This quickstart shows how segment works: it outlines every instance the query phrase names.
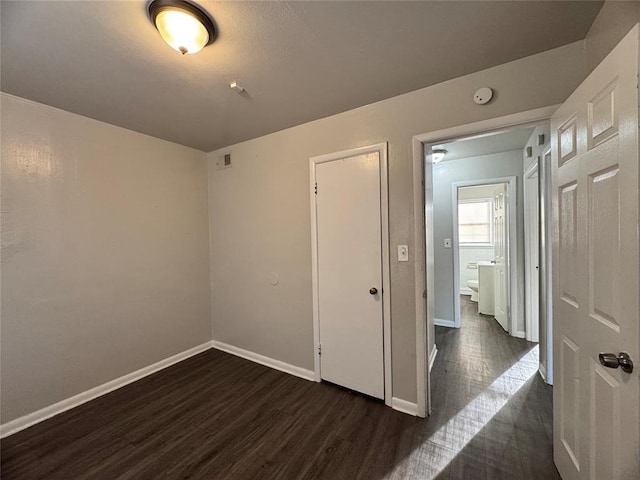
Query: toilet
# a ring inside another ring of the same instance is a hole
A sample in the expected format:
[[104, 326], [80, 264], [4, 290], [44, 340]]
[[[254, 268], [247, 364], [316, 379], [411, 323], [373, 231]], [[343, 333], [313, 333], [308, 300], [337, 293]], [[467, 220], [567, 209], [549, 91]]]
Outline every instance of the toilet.
[[467, 281], [467, 286], [472, 292], [470, 300], [474, 302], [478, 302], [478, 280], [471, 280]]

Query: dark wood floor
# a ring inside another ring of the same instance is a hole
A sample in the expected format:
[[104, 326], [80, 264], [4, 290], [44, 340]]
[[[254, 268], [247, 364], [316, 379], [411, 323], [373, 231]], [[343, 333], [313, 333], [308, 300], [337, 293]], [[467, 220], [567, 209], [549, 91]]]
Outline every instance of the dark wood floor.
[[[439, 351], [432, 373], [432, 397], [433, 413], [428, 422], [437, 425], [453, 424], [453, 431], [447, 442], [455, 444], [454, 438], [467, 440], [471, 434], [475, 434], [438, 476], [443, 479], [478, 479], [482, 478], [529, 479], [561, 479], [553, 463], [552, 440], [552, 387], [546, 385], [538, 373], [538, 356], [537, 345], [508, 335], [493, 317], [477, 314], [477, 303], [469, 301], [470, 296], [461, 296], [461, 329], [436, 327], [436, 344]], [[428, 432], [436, 428], [432, 425]]]
[[493, 319], [476, 315], [473, 304], [464, 303], [463, 328], [458, 330], [437, 327], [438, 356], [433, 371], [433, 415], [426, 421], [391, 410], [379, 402], [328, 384], [315, 384], [212, 349], [202, 354], [2, 440], [1, 445], [1, 479], [287, 479], [338, 479], [513, 478], [550, 479], [559, 478], [551, 459], [551, 391], [531, 369], [533, 344], [507, 336]]

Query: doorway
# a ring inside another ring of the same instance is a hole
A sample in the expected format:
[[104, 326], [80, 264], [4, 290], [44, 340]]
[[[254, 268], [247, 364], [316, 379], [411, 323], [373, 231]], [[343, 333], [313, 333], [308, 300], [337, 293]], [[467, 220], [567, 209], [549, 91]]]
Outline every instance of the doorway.
[[[511, 311], [517, 311], [517, 283], [511, 282], [517, 279], [517, 264], [516, 177], [510, 177], [456, 182], [452, 182], [453, 268], [454, 313], [454, 327], [459, 329], [462, 325], [461, 304], [467, 299], [475, 305], [479, 314], [492, 316], [503, 330], [515, 336], [519, 336], [517, 322], [511, 318]], [[445, 323], [436, 321], [436, 325], [449, 326]]]
[[[417, 410], [418, 416], [426, 416], [432, 413], [431, 390], [431, 370], [438, 351], [435, 341], [435, 326], [434, 321], [438, 316], [434, 304], [441, 292], [437, 291], [434, 279], [438, 268], [436, 261], [442, 254], [442, 250], [438, 250], [444, 243], [444, 238], [426, 234], [428, 228], [432, 232], [437, 220], [434, 214], [434, 187], [442, 180], [434, 169], [432, 158], [427, 155], [429, 148], [466, 139], [479, 139], [517, 127], [534, 127], [542, 122], [547, 122], [555, 110], [555, 106], [551, 106], [506, 116], [437, 131], [413, 137], [413, 160], [414, 182], [414, 207], [415, 211], [424, 211], [424, 216], [416, 215], [414, 224], [416, 295], [416, 325], [417, 381], [418, 387]], [[518, 191], [522, 192], [522, 184], [520, 179]], [[525, 319], [521, 313], [519, 318]], [[452, 285], [452, 280], [446, 285]]]
[[[551, 152], [538, 167], [540, 172], [550, 156], [549, 174], [552, 189], [539, 193], [540, 200], [552, 196], [552, 221], [541, 214], [541, 227], [545, 220], [553, 233], [553, 309], [540, 302], [539, 316], [551, 310], [555, 315], [553, 331], [555, 359], [554, 370], [553, 421], [547, 430], [553, 429], [553, 459], [558, 471], [570, 478], [615, 478], [638, 474], [638, 375], [633, 373], [633, 359], [638, 357], [638, 178], [638, 91], [637, 84], [640, 29], [637, 24], [579, 86], [560, 107], [527, 112], [414, 137], [414, 186], [419, 187], [413, 201], [417, 211], [424, 205], [425, 219], [416, 220], [416, 245], [424, 251], [417, 252], [426, 274], [422, 279], [416, 267], [417, 288], [424, 292], [423, 298], [416, 301], [416, 332], [419, 344], [424, 340], [424, 347], [418, 349], [418, 405], [425, 408], [419, 414], [430, 412], [432, 378], [427, 368], [429, 351], [434, 351], [433, 312], [433, 277], [434, 241], [422, 233], [433, 228], [432, 204], [434, 177], [431, 163], [424, 164], [425, 145], [448, 138], [477, 134], [490, 129], [525, 123], [546, 112], [545, 120], [551, 118]], [[466, 434], [469, 422], [456, 426], [445, 425], [445, 430]], [[547, 235], [541, 235], [544, 250], [548, 250]], [[540, 275], [541, 290], [549, 276]], [[524, 432], [523, 428], [516, 426], [514, 433]]]
[[311, 200], [313, 304], [314, 308], [315, 381], [328, 381], [376, 398], [384, 399], [386, 404], [391, 405], [390, 312], [388, 297], [389, 284], [388, 205], [387, 182], [387, 143], [310, 158]]

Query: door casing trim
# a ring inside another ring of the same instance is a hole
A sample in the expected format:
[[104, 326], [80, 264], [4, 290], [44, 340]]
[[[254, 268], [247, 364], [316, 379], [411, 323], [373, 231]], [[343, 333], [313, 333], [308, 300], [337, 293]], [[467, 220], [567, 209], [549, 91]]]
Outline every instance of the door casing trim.
[[384, 383], [384, 401], [387, 406], [392, 406], [391, 332], [391, 308], [389, 226], [388, 163], [387, 142], [312, 157], [309, 159], [310, 175], [311, 240], [312, 244], [312, 276], [314, 356], [314, 381], [321, 382], [320, 355], [318, 347], [320, 339], [320, 328], [318, 290], [318, 254], [317, 231], [317, 217], [315, 188], [316, 180], [316, 168], [318, 164], [342, 159], [359, 155], [378, 152], [380, 161], [380, 199], [382, 270], [383, 333]]
[[[431, 194], [432, 176], [432, 168], [425, 165], [424, 143], [444, 143], [458, 138], [479, 135], [492, 131], [549, 120], [560, 104], [544, 107], [434, 131], [413, 136], [412, 141], [413, 174], [414, 250], [416, 347], [417, 395], [417, 416], [424, 417], [431, 413], [430, 386], [428, 363], [428, 346], [433, 334], [434, 318], [433, 260], [434, 256], [433, 242], [432, 199], [426, 198]], [[426, 235], [428, 228], [430, 235]]]
[[[531, 293], [531, 285], [539, 275], [540, 270], [539, 266], [542, 261], [539, 257], [540, 235], [540, 225], [539, 210], [540, 206], [539, 175], [538, 163], [540, 157], [523, 173], [524, 224], [524, 230], [525, 286], [524, 298], [525, 304], [525, 340], [539, 342], [539, 324], [538, 327], [538, 337], [534, 339], [532, 335], [534, 323], [532, 307], [534, 298]], [[538, 228], [538, 239], [537, 243], [532, 243], [530, 236], [530, 228], [534, 223]], [[538, 204], [538, 211], [531, 211], [530, 207], [532, 198], [537, 198]], [[537, 248], [538, 252], [538, 270], [533, 262], [534, 252]], [[537, 195], [533, 196], [530, 186], [534, 181]], [[538, 296], [535, 301], [539, 309], [539, 303], [540, 289], [538, 284]], [[538, 312], [538, 324], [540, 317], [540, 312]]]

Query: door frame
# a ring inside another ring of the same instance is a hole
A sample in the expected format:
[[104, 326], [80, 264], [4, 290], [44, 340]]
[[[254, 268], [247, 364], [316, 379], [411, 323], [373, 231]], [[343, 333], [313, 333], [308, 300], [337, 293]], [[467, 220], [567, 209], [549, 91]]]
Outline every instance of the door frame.
[[389, 217], [388, 198], [388, 167], [387, 142], [311, 157], [309, 161], [310, 173], [310, 201], [311, 223], [312, 262], [313, 331], [314, 341], [313, 345], [314, 357], [314, 381], [321, 382], [320, 352], [318, 347], [320, 342], [320, 321], [319, 314], [317, 216], [315, 191], [316, 187], [316, 166], [319, 164], [344, 159], [349, 157], [378, 152], [380, 161], [380, 197], [382, 272], [383, 353], [384, 363], [384, 399], [386, 405], [392, 406], [391, 334], [390, 279]]
[[508, 289], [509, 334], [518, 337], [523, 337], [522, 332], [517, 331], [516, 315], [513, 313], [518, 311], [518, 301], [517, 297], [518, 275], [517, 254], [518, 254], [517, 233], [517, 176], [507, 176], [494, 178], [464, 181], [452, 182], [453, 245], [453, 261], [454, 309], [454, 328], [461, 328], [459, 283], [460, 279], [460, 255], [458, 215], [459, 188], [466, 187], [505, 184], [506, 190], [508, 211], [508, 227], [509, 231], [508, 238], [508, 272], [509, 278]]
[[[540, 265], [541, 261], [540, 256], [540, 226], [539, 209], [540, 201], [539, 180], [537, 176], [533, 179], [533, 175], [539, 175], [538, 164], [538, 158], [523, 175], [524, 221], [524, 247], [525, 269], [525, 296], [524, 300], [525, 312], [525, 337], [527, 341], [539, 342], [539, 322], [541, 317], [539, 310], [540, 282], [539, 279]], [[534, 338], [532, 335], [534, 325], [532, 308], [534, 304], [538, 306], [538, 335]], [[533, 299], [531, 293], [531, 286], [534, 281], [538, 281], [538, 298]], [[537, 225], [538, 231], [535, 242], [531, 235], [531, 228], [534, 224]], [[538, 251], [538, 257], [537, 270], [533, 260], [534, 251]], [[532, 208], [531, 202], [534, 198], [538, 198], [536, 204], [538, 208]], [[532, 186], [535, 185], [535, 196], [533, 195]]]
[[541, 348], [546, 348], [546, 365], [540, 365], [540, 372], [547, 384], [553, 385], [553, 364], [554, 360], [553, 349], [553, 291], [552, 286], [553, 274], [552, 253], [553, 231], [553, 221], [551, 174], [551, 145], [549, 144], [543, 151], [538, 163], [539, 197], [539, 244], [540, 248], [539, 259], [539, 311], [540, 327], [544, 321], [546, 328], [546, 342]]
[[556, 104], [544, 107], [434, 131], [413, 136], [412, 141], [414, 234], [415, 313], [416, 334], [417, 416], [424, 417], [431, 413], [429, 357], [436, 349], [429, 353], [429, 344], [434, 337], [434, 283], [433, 207], [432, 188], [433, 178], [432, 165], [426, 161], [425, 144], [442, 143], [458, 138], [485, 134], [489, 132], [549, 120], [560, 104]]

